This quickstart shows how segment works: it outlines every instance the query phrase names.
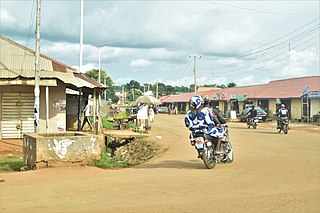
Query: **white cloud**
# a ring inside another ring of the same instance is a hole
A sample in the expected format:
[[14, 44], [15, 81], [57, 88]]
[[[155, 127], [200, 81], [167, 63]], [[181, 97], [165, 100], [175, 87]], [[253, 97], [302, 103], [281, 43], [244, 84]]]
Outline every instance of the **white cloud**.
[[304, 76], [309, 70], [314, 62], [319, 61], [319, 56], [317, 50], [313, 48], [301, 52], [297, 51], [294, 50], [290, 51], [290, 57], [287, 65], [282, 69], [281, 73], [280, 73], [282, 77], [289, 77]]
[[2, 8], [1, 6], [0, 11], [0, 18], [2, 27], [4, 27], [13, 28], [16, 23], [17, 23], [17, 19], [10, 14], [7, 8]]
[[130, 68], [135, 70], [139, 70], [138, 69], [146, 67], [152, 64], [153, 63], [144, 59], [136, 59], [138, 60], [133, 60], [130, 64]]
[[246, 76], [242, 78], [236, 80], [235, 82], [238, 86], [245, 85], [252, 85], [254, 81], [254, 76], [250, 75], [249, 75], [247, 76]]
[[115, 80], [114, 81], [115, 85], [122, 85], [127, 83], [131, 81], [133, 79], [131, 78], [119, 78]]
[[[186, 61], [190, 55], [203, 56], [197, 63], [198, 75], [197, 84], [226, 84], [235, 81], [238, 85], [249, 84], [254, 84], [268, 77], [272, 80], [281, 77], [288, 77], [296, 75], [305, 75], [318, 74], [319, 66], [319, 45], [315, 44], [316, 49], [300, 53], [303, 46], [296, 50], [299, 54], [291, 56], [289, 60], [278, 60], [286, 57], [287, 48], [276, 53], [272, 49], [264, 55], [250, 55], [250, 57], [234, 58], [229, 57], [248, 51], [277, 39], [308, 23], [319, 16], [319, 9], [317, 0], [306, 3], [288, 1], [232, 1], [228, 2], [206, 1], [108, 1], [85, 1], [84, 10], [84, 34], [83, 63], [90, 68], [98, 67], [98, 50], [96, 45], [103, 43], [110, 42], [110, 46], [101, 47], [101, 68], [108, 71], [112, 79], [116, 82], [126, 83], [133, 79], [142, 83], [151, 81], [157, 78], [162, 78], [162, 82], [174, 85], [181, 85], [188, 86], [193, 83], [193, 60]], [[57, 1], [43, 1], [42, 5], [41, 34], [41, 52], [48, 56], [68, 65], [79, 65], [80, 1]], [[34, 14], [34, 1], [1, 1], [1, 33], [11, 39], [34, 45], [34, 29], [29, 30], [30, 26], [30, 16]], [[305, 28], [316, 27], [317, 21]], [[276, 13], [263, 13], [256, 10], [271, 12]], [[27, 42], [29, 33], [32, 41]], [[291, 36], [297, 36], [300, 32], [296, 32]], [[307, 40], [301, 38], [301, 43]], [[213, 79], [211, 71], [215, 74]]]
[[[90, 63], [88, 64], [86, 64], [82, 65], [82, 72], [84, 73], [90, 70], [95, 69], [99, 69], [92, 64]], [[78, 70], [79, 72], [79, 69], [80, 71], [79, 66], [75, 66], [77, 65], [73, 66], [72, 67]]]

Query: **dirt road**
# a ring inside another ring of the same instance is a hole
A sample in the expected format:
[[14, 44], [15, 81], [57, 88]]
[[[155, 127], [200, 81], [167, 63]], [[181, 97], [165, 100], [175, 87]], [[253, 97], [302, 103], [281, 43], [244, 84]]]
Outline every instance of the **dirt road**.
[[[230, 123], [231, 140], [235, 151], [235, 161], [231, 164], [218, 164], [213, 170], [208, 170], [197, 157], [196, 152], [188, 143], [188, 131], [183, 125], [183, 116], [156, 115], [156, 120], [152, 127], [150, 139], [155, 141], [168, 148], [166, 152], [147, 163], [129, 169], [113, 170], [104, 170], [92, 167], [62, 168], [50, 168], [18, 173], [2, 173], [0, 178], [6, 181], [0, 183], [1, 190], [0, 195], [1, 213], [10, 212], [130, 212], [193, 212], [263, 212], [320, 212], [320, 138], [319, 131], [306, 131], [291, 129], [288, 135], [279, 134], [273, 129], [260, 126], [255, 130], [246, 128], [245, 123]], [[161, 136], [160, 141], [155, 136]]]

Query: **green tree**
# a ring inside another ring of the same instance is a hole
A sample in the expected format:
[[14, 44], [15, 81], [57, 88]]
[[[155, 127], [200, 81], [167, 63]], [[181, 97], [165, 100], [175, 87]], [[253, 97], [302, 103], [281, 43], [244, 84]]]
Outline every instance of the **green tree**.
[[232, 87], [236, 87], [237, 86], [236, 83], [232, 82], [230, 83], [228, 83], [227, 86], [228, 88]]
[[[115, 89], [113, 85], [114, 83], [110, 76], [106, 74], [106, 72], [105, 70], [101, 70], [100, 75], [101, 75], [100, 80], [101, 78], [101, 83], [106, 85], [106, 100], [112, 99], [112, 102], [116, 102], [120, 99], [115, 95]], [[98, 69], [94, 69], [87, 71], [85, 74], [89, 77], [98, 81], [99, 71]]]

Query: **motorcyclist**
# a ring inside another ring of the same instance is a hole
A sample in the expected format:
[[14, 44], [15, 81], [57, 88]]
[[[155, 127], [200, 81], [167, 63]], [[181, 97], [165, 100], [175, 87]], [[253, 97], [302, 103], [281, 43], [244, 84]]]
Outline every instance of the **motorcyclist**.
[[280, 123], [281, 119], [289, 118], [288, 117], [289, 113], [288, 109], [286, 109], [284, 104], [281, 104], [281, 109], [280, 107], [276, 114], [277, 118], [277, 129], [280, 129]]
[[255, 117], [257, 117], [257, 112], [254, 106], [252, 106], [250, 110], [246, 113], [247, 119], [247, 124], [250, 124], [250, 120], [254, 118]]
[[187, 113], [185, 117], [185, 124], [187, 128], [191, 131], [190, 134], [190, 141], [193, 146], [195, 141], [194, 138], [195, 133], [201, 132], [217, 138], [219, 138], [216, 148], [216, 153], [221, 153], [220, 150], [221, 136], [222, 138], [223, 133], [222, 129], [219, 129], [215, 128], [215, 124], [212, 115], [208, 109], [208, 108], [203, 105], [203, 99], [199, 96], [193, 96], [190, 100], [190, 106], [191, 106]]

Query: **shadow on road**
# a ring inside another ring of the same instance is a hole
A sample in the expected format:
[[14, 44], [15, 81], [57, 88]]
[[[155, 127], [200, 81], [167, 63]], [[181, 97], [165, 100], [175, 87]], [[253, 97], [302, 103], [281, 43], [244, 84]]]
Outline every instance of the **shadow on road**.
[[280, 134], [277, 132], [270, 132], [262, 131], [252, 130], [253, 133], [266, 134]]
[[159, 168], [163, 168], [182, 169], [206, 169], [202, 161], [200, 160], [190, 160], [186, 162], [187, 161], [169, 160], [166, 160], [162, 161], [156, 162], [152, 162], [145, 164], [139, 165], [131, 168], [138, 169], [144, 169], [148, 168], [152, 169]]

